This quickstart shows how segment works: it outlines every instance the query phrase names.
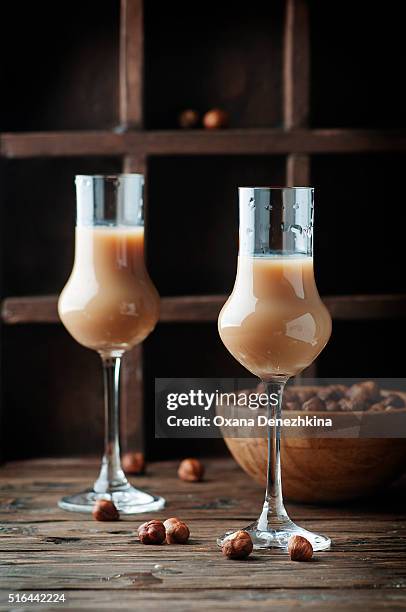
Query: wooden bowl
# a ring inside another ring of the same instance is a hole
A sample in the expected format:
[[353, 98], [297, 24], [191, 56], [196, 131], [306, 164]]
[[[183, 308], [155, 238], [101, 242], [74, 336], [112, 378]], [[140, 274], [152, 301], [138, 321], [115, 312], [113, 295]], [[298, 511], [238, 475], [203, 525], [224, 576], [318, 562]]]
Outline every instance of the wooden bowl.
[[[283, 494], [288, 499], [299, 502], [312, 503], [328, 503], [346, 501], [378, 493], [406, 471], [406, 438], [324, 438], [306, 437], [303, 430], [303, 437], [282, 437], [281, 447]], [[264, 486], [267, 462], [267, 440], [263, 438], [238, 438], [224, 437], [225, 441], [234, 459], [255, 481]], [[380, 430], [379, 423], [382, 418], [404, 419], [406, 410], [402, 409], [392, 413], [363, 413], [363, 427], [372, 432]], [[316, 416], [330, 416], [336, 419], [347, 419], [346, 426], [353, 419], [358, 419], [362, 413], [320, 413]], [[289, 411], [286, 416], [304, 415], [304, 413]], [[400, 395], [406, 400], [406, 394], [396, 391]]]

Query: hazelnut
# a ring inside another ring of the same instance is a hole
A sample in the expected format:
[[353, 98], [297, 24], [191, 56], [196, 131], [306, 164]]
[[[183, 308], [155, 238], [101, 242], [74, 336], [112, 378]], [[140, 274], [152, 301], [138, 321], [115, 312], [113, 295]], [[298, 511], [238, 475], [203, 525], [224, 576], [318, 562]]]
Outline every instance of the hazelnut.
[[224, 542], [222, 546], [222, 550], [223, 554], [230, 559], [244, 559], [248, 557], [251, 553], [253, 549], [253, 544], [250, 535], [245, 531], [241, 530], [236, 532], [227, 538]]
[[283, 400], [287, 402], [295, 402], [299, 401], [299, 399], [296, 392], [290, 388], [288, 388], [284, 391], [283, 396]]
[[384, 412], [395, 412], [399, 410], [399, 408], [394, 407], [390, 405], [386, 406], [384, 410], [386, 411]]
[[341, 409], [341, 407], [338, 401], [334, 400], [327, 400], [325, 404], [326, 404], [326, 411], [331, 412], [339, 412]]
[[299, 402], [295, 401], [287, 401], [284, 405], [283, 403], [283, 407], [285, 410], [294, 411], [299, 411], [301, 410], [301, 406]]
[[323, 400], [316, 396], [315, 396], [303, 403], [303, 410], [309, 412], [315, 412], [324, 411], [325, 409], [325, 404]]
[[117, 521], [120, 517], [119, 512], [114, 504], [111, 500], [106, 500], [103, 499], [96, 501], [92, 511], [93, 518], [98, 521]]
[[337, 403], [339, 403], [341, 411], [345, 412], [364, 411], [368, 409], [368, 403], [366, 403], [360, 399], [355, 399], [343, 398]]
[[385, 406], [382, 402], [378, 402], [370, 406], [369, 411], [372, 412], [381, 412], [385, 411]]
[[166, 534], [164, 525], [161, 521], [157, 520], [153, 520], [143, 523], [138, 529], [139, 540], [143, 544], [161, 544], [165, 540]]
[[405, 407], [405, 403], [403, 399], [400, 395], [391, 393], [386, 396], [382, 402], [384, 406], [395, 408], [403, 408]]
[[178, 518], [174, 517], [169, 519], [168, 519], [163, 523], [166, 531], [166, 540], [167, 544], [181, 544], [186, 543], [189, 537], [190, 533], [188, 526], [182, 521]]
[[212, 109], [207, 112], [203, 117], [203, 124], [206, 129], [219, 129], [227, 127], [229, 121], [229, 117], [227, 112], [221, 109]]
[[123, 455], [122, 460], [122, 468], [126, 474], [139, 474], [143, 473], [145, 469], [145, 465], [144, 454], [140, 452], [128, 452]]
[[358, 383], [353, 385], [347, 390], [346, 394], [349, 398], [353, 400], [357, 400], [368, 403], [374, 403], [380, 401], [380, 391], [378, 385], [373, 381], [365, 381], [367, 382]]
[[288, 542], [288, 552], [292, 561], [309, 561], [312, 557], [313, 553], [313, 549], [311, 543], [304, 537], [299, 535], [295, 535], [290, 538]]
[[297, 391], [296, 390], [296, 394], [298, 399], [301, 403], [303, 403], [312, 398], [316, 395], [315, 394], [314, 390], [310, 389], [302, 389]]
[[330, 385], [324, 388], [323, 388], [318, 391], [318, 397], [325, 401], [337, 401], [343, 397], [345, 393], [345, 386], [343, 390], [342, 385]]
[[178, 117], [178, 123], [181, 128], [185, 129], [189, 129], [193, 128], [197, 126], [200, 118], [198, 112], [192, 109], [186, 109], [181, 112]]
[[182, 480], [186, 481], [193, 482], [201, 481], [203, 477], [204, 473], [204, 467], [200, 461], [196, 459], [192, 458], [185, 458], [180, 464], [178, 470], [178, 477]]

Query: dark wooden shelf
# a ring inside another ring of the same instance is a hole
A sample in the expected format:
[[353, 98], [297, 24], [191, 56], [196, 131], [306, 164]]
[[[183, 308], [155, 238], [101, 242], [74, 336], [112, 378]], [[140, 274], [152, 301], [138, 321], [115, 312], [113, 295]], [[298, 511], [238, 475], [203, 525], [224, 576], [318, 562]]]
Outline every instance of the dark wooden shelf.
[[197, 130], [184, 131], [180, 130], [155, 131], [131, 130], [120, 134], [113, 131], [70, 131], [27, 133], [0, 133], [0, 156], [7, 158], [59, 157], [92, 155], [99, 156], [195, 155], [219, 155], [321, 153], [342, 153], [400, 151], [406, 151], [406, 131], [355, 130], [345, 129], [323, 129], [313, 130], [304, 128], [284, 129], [232, 129], [215, 131]]
[[[406, 318], [406, 295], [366, 295], [324, 296], [323, 300], [335, 320], [364, 320], [400, 318]], [[216, 321], [220, 310], [226, 299], [227, 295], [208, 295], [200, 296], [162, 297], [160, 322], [193, 322]], [[26, 297], [11, 297], [4, 300], [2, 304], [1, 313], [2, 320], [7, 324], [59, 323], [59, 318], [57, 312], [57, 296], [28, 296]]]

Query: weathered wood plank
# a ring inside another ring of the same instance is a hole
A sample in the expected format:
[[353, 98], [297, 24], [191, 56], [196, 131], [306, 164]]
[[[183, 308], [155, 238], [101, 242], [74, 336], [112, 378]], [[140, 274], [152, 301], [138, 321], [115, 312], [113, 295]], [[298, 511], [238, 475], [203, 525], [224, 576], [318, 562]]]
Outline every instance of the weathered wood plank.
[[300, 186], [305, 187], [310, 185], [310, 159], [308, 155], [302, 154], [293, 154], [288, 156], [286, 162], [286, 182], [287, 186]]
[[0, 155], [9, 158], [58, 157], [90, 155], [98, 155], [102, 156], [121, 155], [125, 153], [125, 142], [122, 134], [106, 131], [70, 131], [66, 132], [40, 132], [18, 133], [6, 133], [0, 134]]
[[180, 561], [175, 550], [168, 561], [163, 553], [152, 560], [145, 560], [132, 551], [127, 551], [126, 559], [96, 564], [74, 560], [61, 565], [51, 563], [47, 565], [32, 564], [16, 565], [0, 565], [0, 587], [15, 590], [26, 590], [35, 589], [42, 584], [49, 590], [68, 588], [81, 589], [142, 589], [186, 589], [188, 584], [190, 590], [213, 588], [281, 588], [321, 588], [325, 589], [348, 588], [369, 588], [374, 589], [397, 588], [406, 588], [404, 564], [382, 564], [365, 561], [361, 563], [354, 562], [344, 567], [332, 567], [333, 561], [327, 553], [308, 564], [293, 564], [286, 555], [277, 563], [278, 554], [260, 550], [254, 554], [244, 563], [233, 563], [223, 557], [219, 551], [214, 551], [211, 559], [200, 559], [197, 553], [195, 560]]
[[[406, 296], [402, 294], [396, 295], [377, 295], [324, 296], [323, 300], [335, 320], [367, 320], [401, 318], [406, 318]], [[169, 322], [216, 321], [220, 310], [227, 298], [225, 295], [208, 295], [206, 296], [196, 296], [162, 297], [161, 302], [161, 309], [160, 322]], [[57, 296], [28, 296], [26, 297], [13, 297], [5, 299], [2, 304], [1, 316], [3, 321], [8, 324], [37, 323], [59, 323], [59, 318], [57, 312]]]
[[307, 125], [309, 112], [310, 62], [310, 49], [308, 8], [306, 0], [287, 0], [286, 5], [284, 40], [283, 67], [284, 100], [283, 98], [284, 124], [286, 129], [303, 127]]
[[130, 131], [122, 133], [106, 131], [87, 131], [8, 133], [0, 133], [0, 155], [7, 158], [58, 157], [90, 155], [98, 156], [149, 155], [263, 155], [305, 153], [349, 153], [397, 151], [402, 152], [406, 151], [406, 133], [398, 130], [307, 129], [299, 128], [290, 130], [266, 128], [262, 129], [227, 130], [211, 131], [207, 130], [175, 131]]
[[[287, 0], [286, 4], [283, 59], [283, 111], [284, 125], [285, 129], [300, 128], [307, 126], [309, 115], [310, 61], [310, 51], [309, 22], [308, 8], [306, 0]], [[286, 185], [291, 186], [308, 186], [310, 182], [310, 159], [308, 155], [294, 153], [287, 156], [286, 163]]]
[[120, 60], [119, 64], [120, 90], [120, 122], [123, 129], [143, 127], [143, 103], [144, 81], [143, 77], [144, 65], [144, 47], [143, 0], [121, 0], [120, 39]]
[[121, 393], [121, 413], [120, 417], [121, 439], [121, 452], [144, 452], [144, 431], [143, 426], [144, 422], [143, 383], [143, 362], [142, 345], [138, 345], [124, 355], [122, 366]]
[[384, 505], [366, 503], [343, 507], [309, 507], [289, 504], [290, 513], [306, 527], [328, 533], [335, 543], [332, 550], [317, 554], [310, 564], [291, 563], [285, 551], [256, 551], [247, 562], [233, 562], [223, 558], [214, 538], [228, 528], [241, 527], [257, 516], [263, 492], [230, 460], [207, 460], [207, 481], [199, 483], [184, 483], [176, 477], [177, 462], [163, 462], [149, 466], [148, 476], [134, 480], [146, 488], [153, 488], [167, 497], [168, 507], [160, 516], [179, 515], [188, 522], [191, 530], [190, 544], [183, 546], [143, 546], [137, 541], [136, 528], [147, 516], [125, 517], [117, 523], [95, 523], [89, 515], [77, 515], [60, 511], [55, 505], [62, 492], [78, 489], [88, 483], [99, 465], [97, 459], [48, 460], [11, 462], [0, 469], [0, 607], [5, 610], [7, 593], [18, 591], [64, 591], [69, 597], [67, 607], [73, 609], [102, 608], [114, 605], [114, 609], [136, 608], [158, 610], [170, 600], [169, 610], [218, 609], [258, 609], [258, 602], [274, 609], [294, 609], [299, 606], [324, 610], [326, 603], [336, 609], [391, 609], [404, 606], [406, 599], [406, 520], [401, 485], [385, 496]]

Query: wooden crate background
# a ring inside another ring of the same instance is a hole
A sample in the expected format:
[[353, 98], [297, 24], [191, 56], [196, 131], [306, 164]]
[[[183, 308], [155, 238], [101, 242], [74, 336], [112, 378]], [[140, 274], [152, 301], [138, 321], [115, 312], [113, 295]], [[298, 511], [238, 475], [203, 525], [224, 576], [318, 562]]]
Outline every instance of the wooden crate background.
[[[144, 172], [147, 180], [147, 257], [149, 270], [163, 298], [161, 323], [144, 345], [127, 356], [123, 376], [123, 427], [130, 447], [145, 448], [149, 457], [177, 456], [188, 453], [222, 452], [219, 441], [155, 441], [153, 435], [153, 381], [155, 376], [245, 376], [221, 344], [215, 322], [219, 308], [232, 287], [235, 270], [238, 225], [236, 186], [242, 184], [316, 185], [316, 271], [318, 284], [334, 317], [334, 336], [317, 364], [321, 374], [333, 376], [403, 376], [397, 348], [405, 343], [404, 232], [405, 212], [401, 183], [406, 153], [401, 24], [399, 15], [351, 3], [300, 0], [254, 1], [241, 10], [222, 2], [212, 6], [187, 2], [162, 3], [157, 0], [106, 0], [102, 2], [72, 2], [29, 4], [3, 3], [3, 21], [9, 25], [2, 39], [4, 64], [0, 137], [2, 294], [2, 393], [1, 438], [3, 459], [101, 452], [102, 434], [101, 374], [97, 355], [77, 345], [57, 322], [56, 298], [70, 271], [73, 253], [74, 173]], [[189, 106], [203, 111], [219, 105], [230, 111], [231, 128], [223, 131], [182, 131], [176, 128], [176, 113]]]

